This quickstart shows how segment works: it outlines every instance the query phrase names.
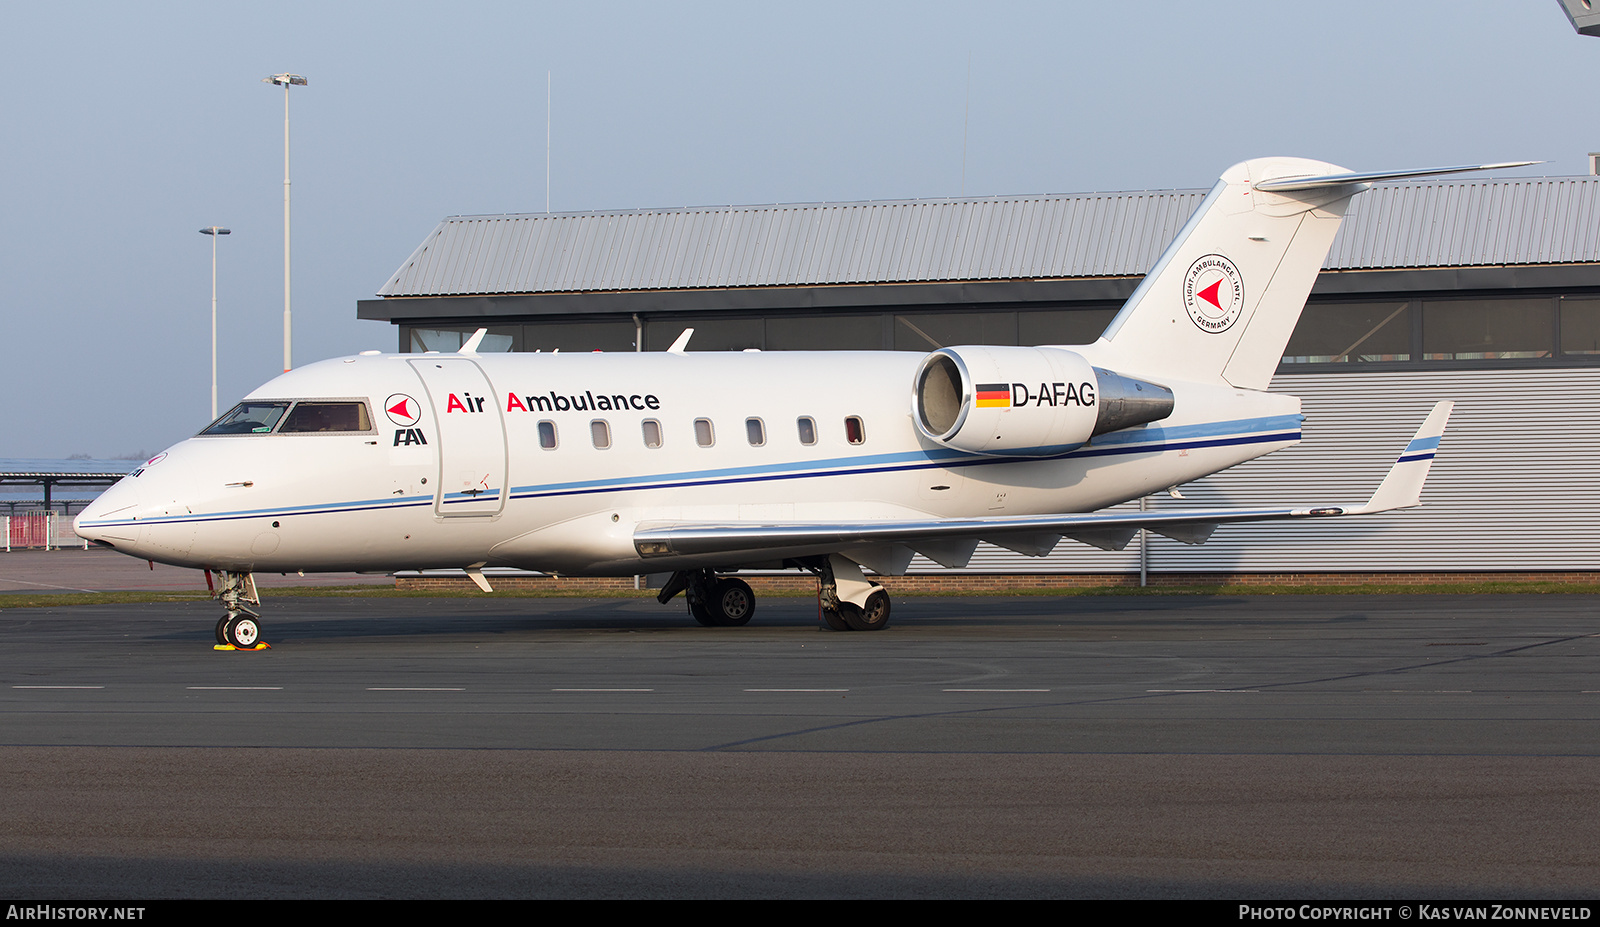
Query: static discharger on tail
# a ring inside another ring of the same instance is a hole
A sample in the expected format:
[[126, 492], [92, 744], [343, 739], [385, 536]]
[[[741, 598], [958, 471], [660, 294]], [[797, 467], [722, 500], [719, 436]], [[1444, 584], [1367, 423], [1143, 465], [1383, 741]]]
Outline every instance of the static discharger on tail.
[[1350, 200], [1372, 182], [1516, 164], [1357, 174], [1317, 161], [1270, 157], [1230, 167], [1095, 344], [1078, 346], [950, 346], [925, 354], [893, 352], [690, 352], [688, 331], [666, 353], [478, 355], [481, 331], [454, 354], [364, 355], [314, 363], [271, 380], [206, 429], [148, 462], [87, 507], [74, 524], [82, 537], [134, 556], [213, 572], [226, 613], [216, 628], [219, 645], [250, 647], [261, 639], [254, 571], [383, 571], [458, 567], [486, 590], [485, 566], [506, 566], [574, 576], [659, 575], [663, 604], [682, 591], [693, 619], [707, 626], [744, 625], [756, 612], [756, 598], [738, 570], [793, 568], [818, 577], [821, 619], [838, 630], [877, 630], [889, 624], [890, 595], [867, 574], [901, 575], [916, 552], [952, 569], [965, 566], [980, 540], [1031, 556], [1046, 556], [1063, 538], [1119, 550], [1141, 529], [1200, 544], [1219, 524], [1369, 514], [1416, 505], [1451, 406], [1439, 403], [1366, 504], [1136, 513], [1099, 511], [1290, 446], [1302, 437], [1299, 400], [1266, 390]]

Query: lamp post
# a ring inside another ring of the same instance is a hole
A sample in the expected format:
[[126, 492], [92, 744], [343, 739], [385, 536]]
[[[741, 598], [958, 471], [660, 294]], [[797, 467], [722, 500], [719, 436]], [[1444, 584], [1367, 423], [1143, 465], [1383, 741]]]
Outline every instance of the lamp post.
[[211, 225], [198, 231], [211, 237], [212, 292], [211, 297], [211, 420], [215, 421], [218, 415], [217, 360], [217, 282], [216, 259], [216, 241], [218, 236], [231, 234], [231, 230]]
[[290, 187], [289, 164], [289, 89], [291, 85], [305, 86], [309, 82], [302, 76], [286, 72], [265, 77], [262, 81], [284, 87], [284, 158], [285, 166], [284, 189], [284, 371], [291, 369], [291, 321], [290, 298]]

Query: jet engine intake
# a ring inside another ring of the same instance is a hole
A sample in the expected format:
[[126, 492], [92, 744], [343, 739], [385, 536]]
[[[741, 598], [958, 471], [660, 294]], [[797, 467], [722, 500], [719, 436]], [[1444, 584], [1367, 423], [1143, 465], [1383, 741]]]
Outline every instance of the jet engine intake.
[[1063, 453], [1087, 442], [1092, 436], [1165, 418], [1174, 409], [1171, 389], [1094, 367], [1078, 353], [1055, 347], [957, 346], [937, 350], [926, 357], [915, 374], [912, 398], [913, 418], [921, 435], [938, 444], [967, 452], [999, 456], [1043, 457]]

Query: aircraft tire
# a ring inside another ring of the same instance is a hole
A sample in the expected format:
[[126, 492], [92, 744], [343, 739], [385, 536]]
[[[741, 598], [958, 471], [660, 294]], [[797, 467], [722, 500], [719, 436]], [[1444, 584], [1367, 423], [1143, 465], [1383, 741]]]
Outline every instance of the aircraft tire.
[[255, 618], [245, 615], [229, 620], [226, 625], [225, 632], [227, 639], [227, 643], [241, 649], [251, 649], [257, 644], [260, 638], [260, 626]]
[[231, 616], [225, 615], [218, 620], [215, 629], [215, 635], [216, 643], [220, 645], [228, 643], [226, 626]]
[[710, 610], [693, 596], [688, 599], [688, 608], [691, 615], [698, 624], [705, 627], [713, 627], [717, 624]]
[[819, 601], [819, 613], [823, 622], [833, 631], [848, 631], [852, 629], [838, 611], [822, 606]]
[[890, 615], [890, 598], [886, 591], [880, 588], [870, 594], [864, 609], [848, 602], [840, 601], [840, 615], [851, 630], [860, 631], [876, 631], [888, 627]]
[[725, 578], [714, 585], [712, 592], [712, 601], [709, 608], [718, 626], [744, 626], [752, 619], [756, 606], [756, 599], [750, 586], [742, 580], [735, 578]]

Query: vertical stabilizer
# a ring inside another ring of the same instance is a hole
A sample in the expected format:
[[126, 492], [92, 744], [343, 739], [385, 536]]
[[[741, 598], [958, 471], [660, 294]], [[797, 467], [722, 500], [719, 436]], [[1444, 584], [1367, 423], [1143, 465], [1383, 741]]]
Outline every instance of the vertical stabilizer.
[[1291, 158], [1264, 158], [1237, 164], [1225, 173], [1112, 322], [1104, 336], [1132, 370], [1153, 377], [1213, 383], [1222, 382], [1240, 388], [1267, 389], [1352, 196], [1367, 187], [1362, 182], [1321, 183], [1308, 189], [1263, 191], [1256, 186], [1276, 179], [1350, 173], [1325, 162]]

